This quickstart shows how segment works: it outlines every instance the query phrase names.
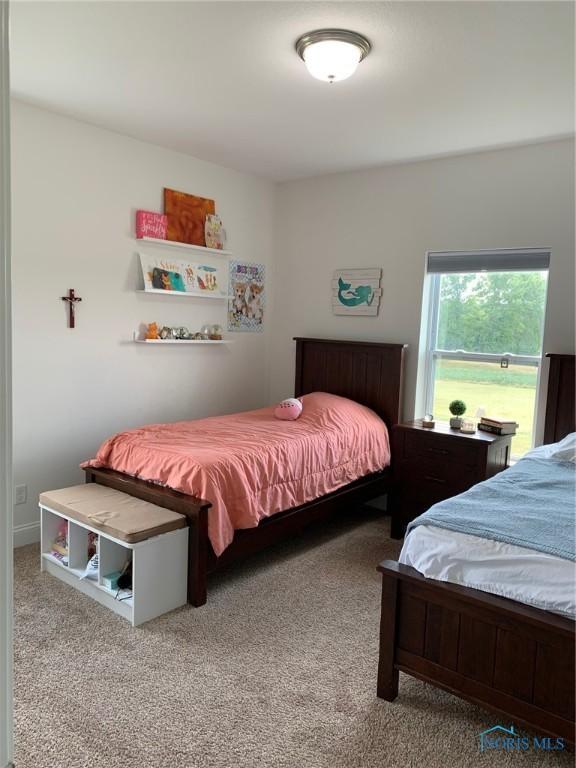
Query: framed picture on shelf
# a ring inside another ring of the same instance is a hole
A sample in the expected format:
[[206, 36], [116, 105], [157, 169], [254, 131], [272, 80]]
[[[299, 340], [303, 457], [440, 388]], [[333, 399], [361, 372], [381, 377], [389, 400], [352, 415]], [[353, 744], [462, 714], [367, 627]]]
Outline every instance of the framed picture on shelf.
[[261, 332], [263, 328], [265, 305], [265, 265], [235, 261], [231, 261], [229, 267], [228, 331]]
[[223, 297], [227, 296], [226, 287], [227, 278], [225, 265], [217, 263], [196, 262], [185, 259], [176, 259], [161, 257], [140, 253], [139, 255], [144, 283], [144, 291], [157, 291], [178, 292], [217, 297]]

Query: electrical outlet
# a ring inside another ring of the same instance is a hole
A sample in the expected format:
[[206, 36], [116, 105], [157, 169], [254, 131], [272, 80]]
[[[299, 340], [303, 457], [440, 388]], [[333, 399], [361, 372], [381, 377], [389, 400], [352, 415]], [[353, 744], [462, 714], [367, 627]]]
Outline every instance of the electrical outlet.
[[14, 502], [17, 505], [26, 503], [27, 497], [27, 485], [19, 485], [15, 487]]

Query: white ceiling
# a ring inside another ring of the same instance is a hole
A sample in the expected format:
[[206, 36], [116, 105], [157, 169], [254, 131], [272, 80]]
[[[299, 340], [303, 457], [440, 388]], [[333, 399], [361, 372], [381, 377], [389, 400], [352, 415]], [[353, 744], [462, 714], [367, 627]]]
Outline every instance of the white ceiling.
[[[570, 135], [574, 130], [574, 5], [564, 2], [211, 2], [16, 2], [12, 7], [12, 84], [16, 97], [100, 126], [234, 168], [281, 180]], [[374, 49], [350, 80], [331, 85], [312, 79], [293, 50], [294, 42], [305, 31], [326, 26], [350, 28], [369, 36]]]

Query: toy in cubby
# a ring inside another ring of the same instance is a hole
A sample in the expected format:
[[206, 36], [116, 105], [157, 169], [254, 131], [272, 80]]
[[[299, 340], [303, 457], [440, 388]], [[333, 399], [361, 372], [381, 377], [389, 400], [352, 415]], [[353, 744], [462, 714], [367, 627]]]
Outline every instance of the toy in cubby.
[[85, 578], [92, 580], [98, 580], [99, 560], [99, 544], [98, 535], [94, 532], [88, 531], [87, 547], [88, 561], [84, 572], [80, 578], [84, 579]]
[[61, 520], [57, 530], [57, 532], [53, 542], [52, 542], [50, 554], [68, 567], [69, 561], [68, 525], [68, 520]]

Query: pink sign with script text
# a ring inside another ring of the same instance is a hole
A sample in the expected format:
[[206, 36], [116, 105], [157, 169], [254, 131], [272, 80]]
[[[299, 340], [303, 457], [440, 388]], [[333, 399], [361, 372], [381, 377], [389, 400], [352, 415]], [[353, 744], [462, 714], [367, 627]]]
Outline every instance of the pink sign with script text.
[[160, 239], [166, 239], [167, 227], [167, 216], [159, 213], [141, 210], [136, 211], [136, 238], [148, 237]]

